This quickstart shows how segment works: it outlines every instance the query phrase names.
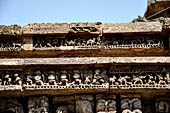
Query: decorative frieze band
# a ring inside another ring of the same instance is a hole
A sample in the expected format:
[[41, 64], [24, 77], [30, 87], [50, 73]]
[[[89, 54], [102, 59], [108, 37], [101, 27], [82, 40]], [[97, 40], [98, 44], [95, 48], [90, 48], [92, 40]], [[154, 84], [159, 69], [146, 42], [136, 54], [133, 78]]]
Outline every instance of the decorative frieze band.
[[150, 72], [132, 73], [134, 72], [128, 73], [125, 72], [121, 73], [109, 73], [109, 71], [102, 69], [97, 69], [95, 70], [61, 70], [41, 71], [27, 71], [23, 72], [19, 71], [1, 71], [0, 82], [0, 89], [3, 90], [19, 90], [21, 87], [21, 91], [22, 90], [47, 89], [108, 89], [135, 89], [142, 88], [163, 89], [170, 89], [170, 77], [169, 72]]

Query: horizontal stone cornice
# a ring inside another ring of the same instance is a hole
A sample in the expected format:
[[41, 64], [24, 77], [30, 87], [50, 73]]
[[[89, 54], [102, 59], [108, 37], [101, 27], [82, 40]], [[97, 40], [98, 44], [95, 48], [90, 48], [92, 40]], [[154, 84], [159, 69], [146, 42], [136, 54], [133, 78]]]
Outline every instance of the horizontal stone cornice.
[[128, 64], [128, 63], [132, 64], [132, 63], [136, 64], [140, 64], [144, 63], [149, 64], [155, 64], [159, 63], [166, 64], [170, 64], [170, 57], [81, 57], [77, 58], [75, 57], [71, 57], [69, 58], [29, 58], [19, 59], [21, 58], [13, 59], [0, 59], [0, 65], [12, 66], [21, 65], [72, 65], [95, 64], [121, 64], [123, 63]]

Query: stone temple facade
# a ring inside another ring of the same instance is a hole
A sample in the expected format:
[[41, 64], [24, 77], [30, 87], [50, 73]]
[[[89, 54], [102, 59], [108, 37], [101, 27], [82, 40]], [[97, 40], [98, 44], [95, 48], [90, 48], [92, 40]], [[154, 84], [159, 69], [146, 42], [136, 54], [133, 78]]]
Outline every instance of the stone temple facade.
[[0, 25], [0, 113], [170, 113], [170, 27], [170, 19], [167, 14], [162, 17], [156, 17], [162, 13], [162, 12], [149, 19], [146, 18], [154, 14], [152, 8], [154, 9], [155, 6], [159, 7], [159, 3], [170, 2], [163, 0], [154, 0], [154, 2], [149, 1], [149, 5], [144, 18], [139, 18], [130, 23], [103, 23], [99, 22], [93, 23], [57, 23], [53, 24], [49, 23], [33, 24], [29, 24], [25, 26], [13, 25], [10, 26]]

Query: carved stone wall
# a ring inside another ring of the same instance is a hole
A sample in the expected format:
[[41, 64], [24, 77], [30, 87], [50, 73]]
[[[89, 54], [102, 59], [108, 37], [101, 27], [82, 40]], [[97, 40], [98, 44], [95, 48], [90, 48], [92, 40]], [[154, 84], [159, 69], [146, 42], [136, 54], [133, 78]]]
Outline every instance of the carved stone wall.
[[63, 69], [59, 70], [31, 70], [19, 71], [15, 70], [11, 71], [10, 70], [6, 71], [0, 71], [1, 73], [0, 82], [0, 86], [1, 90], [7, 89], [12, 90], [21, 89], [21, 90], [42, 89], [123, 89], [150, 88], [169, 89], [170, 83], [170, 78], [169, 71], [164, 70], [156, 71], [158, 72], [150, 70], [141, 71], [143, 70], [132, 70], [132, 72], [129, 72], [121, 70], [113, 70], [97, 69], [91, 70], [71, 69]]

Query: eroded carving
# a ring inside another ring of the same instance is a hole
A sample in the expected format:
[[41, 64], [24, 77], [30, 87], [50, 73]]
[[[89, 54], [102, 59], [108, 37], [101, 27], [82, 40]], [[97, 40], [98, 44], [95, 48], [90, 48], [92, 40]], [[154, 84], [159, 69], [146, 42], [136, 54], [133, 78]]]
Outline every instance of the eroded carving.
[[82, 96], [77, 96], [76, 99], [77, 99], [76, 102], [76, 113], [93, 113], [93, 108], [94, 110], [93, 106], [94, 107], [93, 99], [92, 95], [80, 95]]
[[137, 113], [135, 112], [140, 113], [141, 112], [140, 109], [142, 108], [141, 101], [139, 98], [135, 98], [131, 99], [127, 98], [125, 98], [121, 100], [121, 109], [122, 113]]
[[119, 89], [140, 88], [169, 88], [170, 81], [169, 76], [169, 72], [142, 72], [138, 73], [138, 72], [133, 73], [127, 72], [129, 73], [123, 72], [124, 73], [120, 72], [121, 73], [115, 72], [108, 72], [108, 71], [104, 69], [86, 70], [81, 70], [75, 69], [77, 70], [73, 70], [69, 69], [71, 70], [54, 70], [46, 71], [48, 70], [39, 71], [41, 70], [33, 71], [31, 70], [23, 72], [17, 71], [0, 71], [1, 75], [0, 80], [1, 90], [6, 89], [12, 90], [18, 89], [18, 88], [22, 90], [29, 89], [51, 89], [49, 88], [56, 89], [109, 89], [107, 88], [115, 89]]
[[48, 101], [49, 101], [47, 97], [43, 96], [39, 97], [30, 97], [28, 101], [28, 113], [49, 113], [49, 105]]
[[20, 51], [21, 49], [22, 44], [21, 46], [21, 40], [13, 38], [8, 39], [10, 38], [4, 38], [0, 40], [0, 51]]
[[21, 103], [18, 99], [14, 99], [9, 98], [5, 99], [1, 99], [0, 104], [0, 112], [3, 113], [24, 113], [23, 105]]
[[60, 38], [61, 36], [58, 36], [59, 38], [53, 37], [37, 37], [33, 38], [33, 43], [34, 49], [71, 49], [96, 49], [103, 48], [107, 49], [122, 48], [163, 48], [163, 40], [157, 36], [146, 36], [136, 37], [130, 38], [132, 37], [125, 37], [122, 41], [122, 38], [120, 37], [99, 37], [101, 36], [88, 37], [84, 38], [83, 36], [82, 38], [68, 37]]
[[169, 113], [170, 111], [170, 101], [168, 97], [158, 97], [156, 100], [156, 113]]

